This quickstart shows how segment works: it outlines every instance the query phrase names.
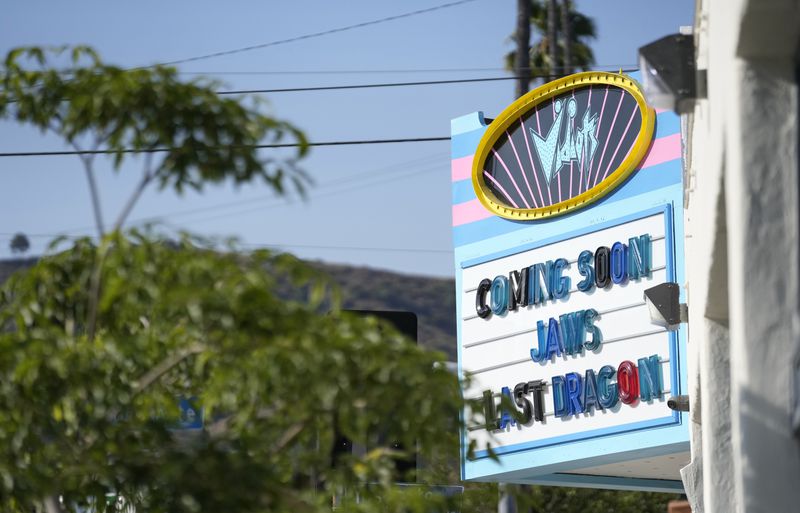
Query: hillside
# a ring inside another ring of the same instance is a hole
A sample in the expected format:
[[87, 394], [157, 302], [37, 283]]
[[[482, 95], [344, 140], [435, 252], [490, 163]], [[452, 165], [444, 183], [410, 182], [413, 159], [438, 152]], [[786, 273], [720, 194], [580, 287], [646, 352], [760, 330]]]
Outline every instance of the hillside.
[[326, 264], [315, 262], [314, 265], [332, 277], [341, 286], [345, 308], [373, 310], [404, 310], [416, 313], [418, 318], [418, 338], [421, 345], [445, 352], [451, 361], [456, 361], [456, 330], [454, 280], [405, 275], [368, 268]]
[[[416, 313], [418, 318], [418, 338], [421, 345], [445, 352], [451, 361], [456, 361], [456, 330], [454, 284], [453, 279], [440, 279], [400, 274], [363, 267], [356, 267], [313, 262], [312, 265], [332, 277], [341, 288], [344, 307], [349, 309], [372, 310], [404, 310]], [[4, 282], [13, 272], [35, 265], [37, 258], [24, 258], [0, 260], [0, 283]], [[289, 291], [284, 291], [286, 296], [290, 295]]]

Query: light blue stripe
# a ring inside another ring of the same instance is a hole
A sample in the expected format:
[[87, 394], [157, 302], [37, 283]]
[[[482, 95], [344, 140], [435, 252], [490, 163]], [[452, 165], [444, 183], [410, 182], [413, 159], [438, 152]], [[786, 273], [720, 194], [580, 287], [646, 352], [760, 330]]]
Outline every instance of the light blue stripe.
[[484, 128], [452, 136], [451, 141], [451, 158], [454, 159], [474, 155], [481, 138], [487, 128]]
[[557, 445], [502, 455], [498, 460], [487, 458], [465, 462], [466, 480], [497, 481], [505, 481], [512, 482], [529, 479], [558, 472], [575, 471], [579, 469], [667, 455], [689, 451], [689, 434], [687, 424], [683, 424], [617, 434], [597, 439], [589, 439], [562, 445]]
[[583, 212], [591, 211], [596, 214], [598, 209], [621, 200], [630, 198], [649, 191], [658, 189], [681, 183], [682, 175], [680, 160], [674, 160], [636, 171], [626, 183], [588, 209], [577, 210], [570, 214], [534, 223], [513, 221], [494, 216], [478, 221], [453, 228], [453, 240], [456, 247], [476, 242], [491, 237], [516, 231], [531, 226], [545, 226], [557, 223], [561, 223], [566, 219], [579, 215]]
[[561, 473], [556, 473], [537, 477], [524, 482], [528, 484], [537, 484], [563, 486], [595, 488], [629, 491], [643, 491], [673, 493], [684, 493], [683, 482], [675, 480], [669, 480], [619, 477]]
[[[467, 436], [467, 430], [463, 426], [460, 433], [460, 476], [462, 480], [466, 478], [466, 467], [467, 461], [466, 454], [468, 449]], [[457, 352], [458, 374], [459, 379], [463, 384], [464, 380], [464, 375], [462, 365], [463, 360], [462, 349], [462, 322], [456, 322], [457, 332]], [[455, 284], [456, 311], [459, 316], [462, 311], [462, 302], [463, 278], [460, 269], [456, 269]], [[464, 411], [462, 410], [460, 414], [463, 420]]]
[[456, 136], [465, 133], [481, 129], [483, 129], [486, 125], [483, 112], [478, 111], [451, 120], [451, 136], [455, 137]]
[[561, 218], [563, 224], [555, 223], [518, 223], [523, 228], [507, 233], [502, 233], [480, 239], [470, 244], [455, 247], [454, 257], [458, 269], [462, 262], [490, 253], [496, 252], [499, 248], [515, 247], [535, 241], [556, 236], [563, 233], [577, 230], [585, 226], [592, 226], [607, 220], [635, 213], [667, 203], [671, 203], [676, 211], [681, 210], [682, 194], [681, 183], [635, 196], [626, 201], [612, 203], [601, 208], [597, 207], [583, 210]]
[[[462, 261], [460, 267], [464, 269], [508, 256], [580, 236], [623, 224], [657, 214], [665, 214], [665, 231], [669, 233], [671, 222], [671, 204], [665, 204], [653, 208], [624, 215], [601, 223], [581, 226], [573, 230], [564, 231], [549, 237], [540, 238], [533, 242], [510, 247], [469, 260]], [[670, 272], [672, 259], [668, 257], [667, 264], [667, 271]], [[671, 243], [668, 238], [667, 243]]]
[[669, 111], [667, 112], [662, 112], [656, 116], [656, 122], [654, 138], [655, 139], [680, 133], [680, 118], [674, 112]]
[[[494, 453], [500, 455], [523, 451], [583, 440], [592, 439], [608, 435], [626, 433], [646, 429], [677, 424], [673, 414], [669, 416], [650, 420], [631, 423], [613, 427], [590, 430], [568, 435], [564, 435], [501, 447], [493, 448]], [[489, 457], [488, 451], [476, 451], [475, 458], [480, 459]]]
[[462, 203], [476, 199], [474, 188], [472, 184], [472, 180], [462, 180], [452, 183], [452, 201], [454, 205]]

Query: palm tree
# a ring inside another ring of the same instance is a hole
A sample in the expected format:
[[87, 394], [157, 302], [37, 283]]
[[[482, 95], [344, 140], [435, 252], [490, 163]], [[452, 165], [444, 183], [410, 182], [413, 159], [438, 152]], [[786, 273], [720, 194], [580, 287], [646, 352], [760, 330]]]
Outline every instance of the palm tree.
[[[567, 0], [557, 3], [553, 0], [530, 0], [530, 24], [540, 39], [530, 47], [530, 67], [532, 75], [552, 79], [571, 73], [575, 69], [586, 70], [594, 64], [594, 55], [589, 44], [589, 40], [596, 38], [596, 28], [592, 19], [570, 8], [571, 1]], [[565, 37], [559, 38], [557, 31], [554, 37], [549, 29], [548, 5], [556, 5], [553, 20], [562, 19], [561, 35], [568, 35], [568, 44], [565, 44]], [[515, 52], [511, 51], [505, 57], [506, 69], [515, 70], [514, 66]], [[567, 51], [569, 55], [569, 62], [564, 62]], [[551, 39], [555, 39], [555, 45], [551, 45]], [[555, 57], [550, 54], [553, 48]], [[569, 22], [564, 26], [564, 21]]]

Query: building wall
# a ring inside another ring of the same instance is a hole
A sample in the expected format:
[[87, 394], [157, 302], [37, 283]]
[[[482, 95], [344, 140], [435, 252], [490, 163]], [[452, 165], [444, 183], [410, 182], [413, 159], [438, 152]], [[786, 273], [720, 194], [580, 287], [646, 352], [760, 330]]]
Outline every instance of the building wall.
[[684, 474], [684, 481], [695, 511], [800, 511], [800, 445], [791, 432], [791, 415], [793, 362], [800, 349], [797, 327], [798, 297], [798, 99], [797, 70], [800, 23], [800, 0], [708, 0], [698, 2], [695, 30], [698, 68], [708, 70], [708, 98], [699, 102], [687, 119], [686, 221], [687, 225], [687, 296], [689, 304], [690, 388], [693, 377], [693, 464]]

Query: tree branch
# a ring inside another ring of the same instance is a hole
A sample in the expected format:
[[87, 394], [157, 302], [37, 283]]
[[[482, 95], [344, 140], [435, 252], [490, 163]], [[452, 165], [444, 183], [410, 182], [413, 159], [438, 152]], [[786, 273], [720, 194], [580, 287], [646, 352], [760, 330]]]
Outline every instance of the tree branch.
[[98, 311], [101, 282], [102, 267], [109, 249], [109, 243], [102, 240], [102, 234], [98, 250], [98, 256], [92, 274], [90, 281], [89, 309], [87, 323], [87, 334], [90, 342], [94, 341], [96, 333]]
[[[89, 155], [80, 154], [79, 157], [84, 166], [85, 172], [89, 186], [95, 220], [99, 238], [102, 239], [105, 232], [100, 203], [99, 194], [93, 171], [93, 162], [94, 154], [87, 154]], [[64, 135], [57, 124], [50, 122], [48, 128], [55, 133], [67, 139], [72, 147], [79, 152], [83, 151], [81, 147], [71, 138]], [[97, 149], [104, 139], [99, 136], [93, 149]], [[58, 113], [53, 116], [58, 122], [62, 122], [61, 116]]]
[[157, 380], [172, 368], [190, 356], [200, 353], [205, 347], [200, 344], [194, 344], [168, 357], [163, 360], [144, 375], [137, 381], [134, 387], [134, 394], [138, 394]]
[[299, 421], [288, 428], [281, 437], [272, 448], [272, 452], [276, 453], [281, 451], [295, 438], [300, 434], [305, 427], [306, 423], [305, 421]]
[[[215, 438], [221, 436], [227, 433], [232, 415], [227, 416], [215, 421], [208, 426], [207, 430], [210, 437]], [[276, 412], [276, 408], [272, 407], [260, 409], [256, 414], [256, 419], [262, 419], [271, 417]]]
[[[80, 155], [80, 159], [84, 166], [85, 173], [89, 186], [92, 203], [96, 226], [98, 232], [98, 236], [101, 240], [105, 232], [101, 208], [98, 188], [95, 180], [93, 168], [93, 162], [91, 156]], [[81, 147], [74, 141], [70, 141], [70, 144], [78, 151], [82, 151]]]
[[126, 219], [141, 196], [145, 188], [152, 180], [154, 176], [152, 166], [153, 153], [146, 153], [145, 158], [145, 164], [143, 176], [133, 193], [126, 203], [115, 223], [113, 228], [115, 231], [121, 229]]

